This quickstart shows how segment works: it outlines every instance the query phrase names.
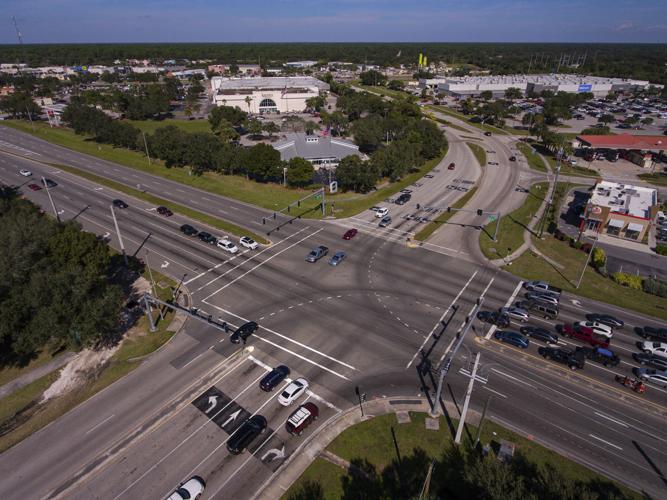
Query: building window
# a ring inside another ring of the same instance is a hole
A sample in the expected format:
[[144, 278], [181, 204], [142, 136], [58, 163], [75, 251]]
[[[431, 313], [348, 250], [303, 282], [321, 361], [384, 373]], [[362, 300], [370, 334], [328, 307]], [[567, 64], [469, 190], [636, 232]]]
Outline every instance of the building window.
[[272, 100], [267, 98], [262, 100], [259, 105], [260, 108], [275, 108], [277, 107], [275, 101]]

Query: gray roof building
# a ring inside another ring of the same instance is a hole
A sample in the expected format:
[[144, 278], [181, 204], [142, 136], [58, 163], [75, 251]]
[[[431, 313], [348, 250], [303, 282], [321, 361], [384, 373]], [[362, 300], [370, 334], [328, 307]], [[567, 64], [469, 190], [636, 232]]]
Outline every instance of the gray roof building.
[[358, 147], [352, 142], [336, 138], [333, 138], [329, 135], [324, 136], [301, 134], [289, 134], [286, 139], [274, 145], [274, 148], [279, 151], [281, 155], [281, 159], [287, 161], [294, 157], [301, 157], [311, 162], [317, 170], [321, 166], [329, 167], [333, 167], [337, 166], [340, 160], [345, 157], [351, 155], [363, 156]]

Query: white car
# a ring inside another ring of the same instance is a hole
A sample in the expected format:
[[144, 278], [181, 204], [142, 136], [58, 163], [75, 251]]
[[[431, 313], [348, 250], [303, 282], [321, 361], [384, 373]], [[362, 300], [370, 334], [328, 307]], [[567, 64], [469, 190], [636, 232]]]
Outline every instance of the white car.
[[246, 248], [253, 250], [257, 248], [258, 248], [258, 243], [249, 237], [245, 236], [241, 237], [239, 241], [240, 245]]
[[237, 246], [235, 245], [230, 241], [226, 239], [219, 239], [217, 243], [217, 246], [227, 252], [234, 254], [238, 252], [239, 251]]
[[278, 401], [281, 405], [285, 406], [289, 406], [305, 392], [308, 387], [308, 383], [306, 379], [300, 378], [291, 382], [279, 396]]
[[19, 172], [21, 176], [28, 177], [32, 176], [32, 172], [26, 169], [21, 169]]
[[642, 343], [641, 349], [645, 352], [653, 355], [662, 357], [667, 359], [667, 343], [655, 342], [650, 341], [646, 341]]
[[198, 498], [203, 492], [205, 488], [205, 482], [200, 476], [194, 476], [190, 479], [182, 484], [169, 496], [167, 500], [190, 500]]
[[605, 324], [598, 322], [588, 321], [583, 322], [574, 322], [575, 326], [583, 326], [592, 329], [594, 333], [605, 336], [605, 337], [612, 338], [613, 334], [611, 327]]
[[381, 207], [376, 210], [375, 211], [375, 217], [379, 218], [383, 218], [389, 214], [389, 209], [385, 207]]

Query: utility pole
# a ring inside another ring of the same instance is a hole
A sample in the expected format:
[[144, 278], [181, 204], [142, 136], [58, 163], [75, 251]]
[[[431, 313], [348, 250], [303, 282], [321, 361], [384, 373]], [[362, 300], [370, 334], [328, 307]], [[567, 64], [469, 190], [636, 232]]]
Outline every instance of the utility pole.
[[481, 354], [482, 353], [478, 352], [475, 359], [468, 388], [466, 394], [463, 408], [457, 431], [455, 438], [455, 443], [460, 444], [462, 434], [468, 409], [468, 407], [472, 392]]
[[578, 289], [582, 283], [585, 272], [589, 263], [594, 250], [597, 243], [598, 243], [599, 237], [598, 235], [594, 241], [590, 251], [587, 256], [587, 257], [586, 261], [582, 270], [575, 288]]
[[42, 176], [42, 181], [44, 185], [53, 210], [56, 218], [57, 222], [61, 222], [61, 221], [54, 202], [50, 192], [50, 189], [48, 185], [44, 176]]
[[142, 135], [146, 153], [149, 165], [151, 165], [151, 159], [148, 148], [147, 142], [144, 131], [142, 129]]
[[144, 294], [144, 304], [147, 315], [148, 316], [150, 332], [155, 332], [156, 330], [155, 322], [154, 321], [151, 310], [151, 303], [148, 298], [148, 294]]
[[[155, 297], [157, 297], [158, 296], [155, 282], [153, 277], [151, 268], [149, 264], [148, 265], [149, 259], [149, 253], [147, 249], [146, 250], [146, 266], [148, 270], [149, 276], [151, 283], [152, 291]], [[158, 308], [160, 315], [161, 320], [164, 321], [164, 316], [162, 310], [162, 308]]]
[[110, 205], [113, 220], [115, 228], [124, 260], [126, 267], [129, 265], [128, 259], [126, 254], [124, 245], [116, 218], [114, 209], [113, 205]]
[[435, 459], [433, 459], [430, 464], [427, 473], [425, 481], [419, 496], [419, 500], [425, 500], [429, 498], [430, 492], [430, 485], [431, 481], [432, 473], [435, 463]]
[[458, 340], [441, 369], [435, 397], [431, 404], [430, 415], [433, 419], [439, 415], [438, 404], [441, 396], [443, 383], [458, 350], [463, 342], [466, 335], [473, 323], [475, 317], [484, 300], [484, 297], [479, 297], [475, 306], [466, 319], [467, 323], [464, 329], [459, 336]]
[[478, 427], [477, 435], [475, 441], [473, 448], [474, 447], [476, 448], [480, 440], [482, 430], [482, 426], [487, 412], [488, 407], [490, 403], [492, 396], [489, 396], [486, 401], [483, 410], [481, 418]]
[[496, 242], [497, 242], [497, 236], [499, 228], [501, 216], [500, 212], [498, 212], [496, 221], [496, 225], [494, 233], [493, 241]]
[[551, 209], [553, 201], [554, 195], [558, 187], [558, 182], [561, 166], [561, 160], [563, 149], [559, 148], [557, 155], [557, 163], [556, 174], [553, 188], [551, 192], [550, 197], [544, 212], [542, 218], [540, 225], [539, 238], [542, 238], [547, 215]]
[[363, 406], [363, 402], [366, 398], [366, 394], [360, 392], [359, 386], [355, 386], [355, 392], [358, 397], [359, 405], [361, 413], [361, 416], [363, 419], [364, 415]]

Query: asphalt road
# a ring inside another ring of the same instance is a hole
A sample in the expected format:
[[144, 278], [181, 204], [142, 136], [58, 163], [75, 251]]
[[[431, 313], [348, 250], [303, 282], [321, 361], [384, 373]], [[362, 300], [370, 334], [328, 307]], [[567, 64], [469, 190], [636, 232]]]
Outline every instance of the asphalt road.
[[[291, 377], [304, 376], [309, 380], [311, 393], [306, 396], [321, 408], [323, 416], [316, 425], [325, 425], [328, 417], [356, 403], [355, 385], [370, 397], [408, 397], [432, 392], [436, 368], [447, 358], [448, 348], [481, 294], [487, 310], [513, 302], [520, 291], [516, 276], [423, 247], [411, 248], [379, 228], [364, 230], [349, 242], [341, 239], [344, 228], [335, 223], [304, 221], [286, 228], [271, 246], [233, 256], [181, 234], [177, 227], [186, 219], [160, 217], [145, 203], [124, 197], [131, 207], [117, 213], [128, 253], [142, 252], [149, 264], [185, 281], [202, 315], [212, 314], [235, 325], [252, 318], [262, 326], [249, 342], [254, 351], [242, 355], [219, 331], [190, 319], [183, 333], [125, 378], [0, 456], [0, 482], [3, 498], [58, 496], [65, 498], [130, 498], [164, 496], [183, 479], [200, 472], [208, 482], [205, 498], [222, 497], [249, 498], [283, 460], [276, 455], [298, 453], [303, 438], [286, 436], [283, 427], [289, 412], [277, 405], [274, 394], [261, 393], [256, 383], [267, 368], [284, 362], [292, 369]], [[665, 494], [662, 473], [666, 465], [665, 390], [652, 386], [642, 398], [613, 382], [614, 373], [631, 374], [635, 337], [631, 327], [658, 322], [616, 307], [566, 295], [562, 299], [560, 322], [580, 320], [586, 311], [609, 312], [627, 321], [626, 329], [616, 333], [612, 345], [624, 362], [612, 371], [588, 362], [583, 371], [574, 373], [536, 356], [536, 341], [524, 352], [485, 338], [488, 328], [476, 321], [450, 371], [445, 398], [460, 402], [469, 378], [465, 375], [473, 352], [482, 351], [482, 370], [470, 405], [478, 411], [491, 395], [490, 417], [657, 498]], [[59, 183], [51, 192], [63, 218], [77, 218], [86, 229], [113, 239], [109, 204], [118, 194], [78, 178], [0, 153], [0, 180], [13, 185], [26, 181], [16, 173], [21, 167], [47, 174]], [[257, 412], [268, 418], [270, 430], [248, 454], [230, 456], [224, 446], [233, 412], [243, 410], [236, 417]], [[348, 252], [348, 259], [338, 267], [329, 266], [325, 259], [311, 265], [303, 260], [310, 249], [319, 244]], [[230, 407], [208, 409], [208, 398], [218, 390], [220, 401], [233, 400]], [[23, 189], [27, 197], [49, 209], [45, 192]], [[426, 356], [434, 369], [419, 376]], [[556, 324], [531, 317], [531, 323], [552, 327]], [[232, 202], [212, 196], [212, 207]]]

